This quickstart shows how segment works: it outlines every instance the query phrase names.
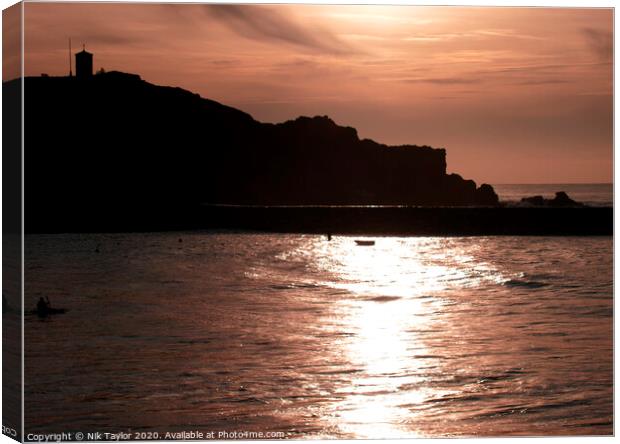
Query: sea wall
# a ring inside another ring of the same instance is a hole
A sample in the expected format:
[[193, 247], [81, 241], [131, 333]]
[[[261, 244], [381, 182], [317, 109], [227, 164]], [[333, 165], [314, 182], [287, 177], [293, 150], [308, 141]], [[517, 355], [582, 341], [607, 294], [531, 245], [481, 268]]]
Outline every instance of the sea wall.
[[[296, 233], [419, 236], [525, 235], [613, 235], [613, 208], [591, 207], [536, 208], [516, 207], [509, 208], [495, 207], [262, 207], [207, 205], [189, 207], [183, 206], [164, 208], [156, 205], [128, 208], [126, 212], [111, 212], [109, 208], [104, 205], [95, 210], [76, 212], [74, 217], [69, 220], [52, 212], [46, 219], [26, 218], [26, 233], [79, 232], [130, 232], [204, 230], [233, 230]], [[107, 213], [108, 217], [100, 218]]]
[[487, 207], [439, 207], [435, 208], [415, 207], [285, 207], [277, 208], [255, 207], [205, 206], [201, 209], [202, 226], [212, 228], [286, 232], [382, 235], [469, 235], [613, 235], [613, 208], [509, 208]]

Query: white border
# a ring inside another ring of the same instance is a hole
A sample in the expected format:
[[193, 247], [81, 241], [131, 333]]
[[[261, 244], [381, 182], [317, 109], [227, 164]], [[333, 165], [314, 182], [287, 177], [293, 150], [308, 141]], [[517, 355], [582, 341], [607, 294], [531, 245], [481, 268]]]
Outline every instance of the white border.
[[[615, 1], [606, 0], [572, 1], [567, 0], [555, 1], [531, 1], [527, 2], [511, 0], [445, 0], [441, 1], [433, 0], [418, 1], [414, 0], [335, 0], [316, 0], [310, 1], [288, 0], [271, 0], [262, 2], [253, 0], [205, 1], [180, 0], [159, 1], [137, 0], [128, 1], [122, 0], [112, 0], [105, 3], [231, 3], [244, 4], [259, 3], [282, 4], [296, 4], [300, 3], [313, 4], [370, 5], [374, 4], [387, 5], [468, 6], [497, 7], [534, 7], [615, 8]], [[561, 437], [539, 438], [459, 438], [458, 443], [468, 443], [480, 440], [491, 443], [500, 442], [506, 440], [512, 444], [526, 443], [535, 440], [542, 443], [550, 442], [557, 443], [563, 442], [576, 443], [600, 443], [615, 442], [615, 437]], [[22, 419], [24, 415], [24, 322], [23, 318], [24, 310], [24, 173], [23, 165], [24, 161], [24, 127], [23, 122], [24, 110], [22, 106], [22, 259], [21, 278], [22, 282]], [[616, 327], [615, 298], [615, 284], [614, 287], [614, 434], [616, 430], [616, 418], [618, 418], [618, 405], [615, 388], [617, 363], [616, 359], [615, 346], [618, 342], [618, 331]], [[615, 149], [615, 134], [618, 123], [615, 111], [616, 107], [615, 86], [617, 80], [617, 73], [615, 69], [615, 56], [618, 43], [614, 20], [614, 146]], [[374, 440], [393, 443], [411, 442], [416, 443], [442, 443], [450, 440], [440, 438], [426, 439]], [[24, 59], [23, 55], [24, 45], [24, 9], [22, 4], [22, 29], [21, 43], [22, 55], [21, 66], [22, 78], [24, 73]], [[49, 1], [49, 3], [104, 3], [100, 1], [73, 1], [62, 0], [58, 1]], [[4, 9], [17, 2], [10, 0], [0, 0], [0, 6]], [[614, 237], [614, 284], [619, 274], [615, 261], [615, 235]], [[3, 434], [0, 438], [0, 444], [16, 442]], [[616, 195], [615, 158], [614, 148], [614, 196]], [[614, 198], [614, 232], [617, 226], [616, 214]], [[354, 444], [358, 441], [343, 440], [338, 442]], [[320, 441], [300, 440], [304, 442], [323, 442], [328, 443], [332, 441]], [[28, 0], [28, 2], [47, 2], [44, 0]], [[21, 430], [24, 437], [24, 425], [22, 420]], [[2, 184], [0, 180], [0, 203], [1, 199]], [[23, 100], [24, 89], [22, 80], [22, 104]], [[0, 418], [2, 410], [0, 404]], [[0, 205], [0, 217], [2, 211]], [[0, 157], [0, 167], [2, 162]]]

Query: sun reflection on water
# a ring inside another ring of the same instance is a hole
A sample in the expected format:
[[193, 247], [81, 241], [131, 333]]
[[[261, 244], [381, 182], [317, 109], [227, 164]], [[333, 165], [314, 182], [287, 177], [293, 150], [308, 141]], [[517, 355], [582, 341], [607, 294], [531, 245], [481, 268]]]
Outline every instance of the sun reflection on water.
[[316, 242], [314, 254], [319, 266], [335, 278], [326, 284], [338, 289], [346, 290], [350, 296], [337, 301], [337, 310], [342, 322], [340, 326], [353, 334], [339, 344], [342, 352], [357, 370], [348, 385], [340, 390], [343, 400], [335, 405], [333, 414], [336, 424], [345, 434], [360, 438], [392, 438], [416, 436], [415, 419], [411, 408], [438, 394], [425, 384], [424, 368], [441, 365], [442, 356], [433, 356], [419, 333], [433, 328], [436, 313], [445, 302], [442, 297], [442, 291], [455, 286], [465, 287], [479, 285], [481, 281], [501, 279], [492, 267], [476, 262], [472, 256], [464, 251], [449, 248], [444, 238], [379, 238], [372, 247], [357, 246], [352, 238], [342, 237], [328, 242]]
[[423, 344], [418, 343], [415, 350], [410, 350], [416, 339], [410, 333], [412, 329], [421, 328], [424, 321], [420, 315], [425, 309], [419, 301], [407, 301], [398, 300], [385, 303], [372, 303], [356, 307], [350, 306], [346, 309], [351, 315], [345, 320], [356, 333], [344, 347], [344, 351], [350, 360], [363, 369], [351, 382], [348, 395], [338, 408], [342, 429], [359, 437], [395, 437], [403, 435], [402, 424], [410, 415], [408, 409], [400, 406], [424, 401], [425, 396], [423, 390], [410, 390], [406, 392], [399, 390], [402, 385], [421, 384], [420, 376], [416, 376], [415, 360], [411, 360], [412, 353], [427, 354]]
[[393, 296], [409, 298], [432, 294], [454, 286], [469, 287], [477, 285], [484, 280], [501, 280], [494, 269], [485, 264], [478, 263], [471, 253], [460, 249], [451, 248], [450, 241], [438, 238], [380, 238], [374, 246], [366, 247], [356, 245], [352, 238], [342, 237], [328, 242], [320, 242], [315, 245], [314, 255], [319, 267], [336, 274], [336, 279], [330, 285], [361, 295]]

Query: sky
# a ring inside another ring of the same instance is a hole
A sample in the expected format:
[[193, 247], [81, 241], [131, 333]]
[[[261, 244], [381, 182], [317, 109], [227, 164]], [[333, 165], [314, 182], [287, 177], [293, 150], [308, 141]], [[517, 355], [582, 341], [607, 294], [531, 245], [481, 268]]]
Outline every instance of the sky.
[[162, 85], [178, 86], [249, 113], [262, 122], [282, 122], [303, 115], [328, 115], [338, 124], [357, 128], [359, 136], [388, 144], [415, 144], [447, 149], [448, 170], [480, 183], [590, 183], [613, 182], [613, 9], [473, 7], [436, 6], [276, 5], [98, 4], [25, 3], [25, 75], [68, 75], [68, 37], [72, 38], [74, 53], [83, 46], [94, 55], [94, 67], [140, 74], [147, 81]]

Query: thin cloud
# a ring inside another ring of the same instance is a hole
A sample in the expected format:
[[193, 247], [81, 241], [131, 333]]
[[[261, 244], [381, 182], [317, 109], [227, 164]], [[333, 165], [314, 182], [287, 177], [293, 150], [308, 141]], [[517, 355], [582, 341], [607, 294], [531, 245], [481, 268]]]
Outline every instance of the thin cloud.
[[403, 41], [426, 42], [435, 42], [459, 40], [467, 39], [486, 40], [490, 38], [520, 39], [525, 40], [543, 40], [543, 38], [536, 36], [523, 33], [519, 33], [510, 29], [480, 29], [467, 32], [462, 32], [458, 33], [452, 32], [445, 33], [425, 34], [416, 33], [402, 38]]
[[104, 30], [100, 31], [95, 31], [84, 29], [77, 35], [84, 36], [82, 39], [76, 39], [75, 43], [82, 43], [81, 40], [85, 40], [82, 42], [88, 44], [111, 45], [125, 45], [139, 43], [144, 41], [144, 39], [137, 35], [125, 36], [116, 34], [112, 31], [108, 32]]
[[567, 80], [563, 79], [533, 79], [529, 80], [525, 80], [517, 83], [517, 84], [524, 85], [543, 85], [562, 84], [571, 83]]
[[475, 33], [482, 36], [517, 39], [530, 40], [543, 40], [545, 39], [539, 36], [522, 33], [512, 29], [483, 29], [475, 31]]
[[479, 83], [481, 79], [476, 79], [457, 77], [451, 77], [447, 78], [427, 78], [407, 79], [403, 80], [408, 83], [428, 83], [440, 85], [453, 85], [472, 84]]
[[354, 52], [351, 47], [327, 30], [316, 27], [310, 28], [297, 23], [294, 19], [285, 15], [274, 9], [261, 6], [237, 5], [205, 5], [204, 9], [210, 16], [222, 23], [238, 34], [251, 39], [261, 39], [279, 43], [286, 43], [313, 51], [334, 54], [345, 54]]
[[613, 53], [613, 36], [612, 32], [594, 29], [595, 28], [583, 28], [582, 31], [586, 39], [586, 41], [591, 50], [597, 57], [600, 61], [611, 61]]

